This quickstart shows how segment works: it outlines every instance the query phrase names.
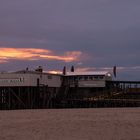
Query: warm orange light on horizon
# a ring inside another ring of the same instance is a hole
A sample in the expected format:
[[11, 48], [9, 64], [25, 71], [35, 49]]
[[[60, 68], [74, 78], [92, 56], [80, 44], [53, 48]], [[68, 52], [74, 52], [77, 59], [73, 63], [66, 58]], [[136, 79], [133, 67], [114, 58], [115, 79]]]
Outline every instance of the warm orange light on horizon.
[[54, 74], [62, 74], [62, 71], [56, 70], [49, 70], [51, 71], [47, 71], [47, 73]]
[[38, 60], [42, 59], [53, 60], [58, 60], [67, 62], [76, 61], [78, 60], [82, 53], [79, 51], [77, 51], [67, 52], [62, 55], [58, 55], [51, 51], [46, 49], [42, 49], [30, 48], [6, 48], [2, 47], [1, 49], [0, 47], [0, 63], [6, 62], [10, 60], [10, 59], [21, 60]]

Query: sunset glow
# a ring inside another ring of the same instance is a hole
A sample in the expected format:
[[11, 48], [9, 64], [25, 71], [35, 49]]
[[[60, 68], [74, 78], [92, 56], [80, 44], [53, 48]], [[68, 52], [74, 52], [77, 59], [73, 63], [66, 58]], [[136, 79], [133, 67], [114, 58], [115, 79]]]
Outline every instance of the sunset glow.
[[53, 60], [58, 60], [67, 62], [76, 61], [78, 60], [82, 53], [79, 51], [77, 51], [67, 52], [62, 55], [58, 55], [51, 51], [46, 49], [42, 49], [28, 48], [4, 48], [4, 47], [0, 49], [0, 63], [7, 62], [12, 59], [19, 60], [38, 60], [42, 59]]

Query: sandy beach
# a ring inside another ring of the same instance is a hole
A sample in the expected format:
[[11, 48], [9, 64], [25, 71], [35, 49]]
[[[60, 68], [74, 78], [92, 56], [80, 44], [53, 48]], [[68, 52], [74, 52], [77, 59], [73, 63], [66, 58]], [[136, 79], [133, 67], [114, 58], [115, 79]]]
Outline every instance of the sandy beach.
[[61, 109], [55, 110], [57, 109], [31, 110], [18, 110], [4, 111], [0, 111], [0, 140], [140, 140], [140, 108], [108, 108], [96, 109]]

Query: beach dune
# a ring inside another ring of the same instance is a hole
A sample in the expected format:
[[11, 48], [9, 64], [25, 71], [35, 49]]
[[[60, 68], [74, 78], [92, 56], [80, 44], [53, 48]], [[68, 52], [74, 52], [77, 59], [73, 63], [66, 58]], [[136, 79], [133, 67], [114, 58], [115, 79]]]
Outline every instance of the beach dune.
[[0, 111], [0, 140], [140, 140], [140, 108], [108, 108], [96, 109], [93, 108], [89, 109], [53, 109], [31, 110], [20, 110]]

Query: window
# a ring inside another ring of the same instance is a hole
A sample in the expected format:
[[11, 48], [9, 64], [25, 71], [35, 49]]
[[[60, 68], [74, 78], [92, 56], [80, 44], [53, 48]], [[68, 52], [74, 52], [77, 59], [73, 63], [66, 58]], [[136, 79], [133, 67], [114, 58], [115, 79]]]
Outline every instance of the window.
[[94, 76], [94, 79], [98, 79], [98, 76]]
[[99, 79], [103, 79], [104, 77], [103, 76], [99, 76]]
[[91, 75], [89, 78], [89, 80], [93, 80], [94, 79]]
[[78, 80], [78, 79], [77, 75], [75, 78], [74, 76], [74, 80]]
[[83, 80], [83, 77], [81, 76], [80, 75], [79, 80]]
[[52, 76], [50, 75], [48, 75], [48, 79], [52, 79]]
[[88, 80], [88, 76], [85, 76], [84, 79], [87, 80]]

